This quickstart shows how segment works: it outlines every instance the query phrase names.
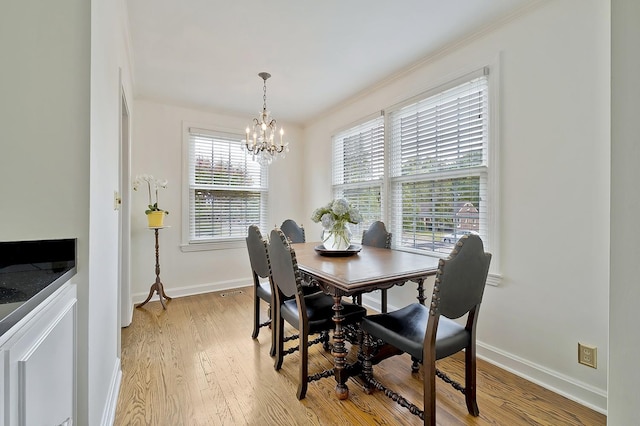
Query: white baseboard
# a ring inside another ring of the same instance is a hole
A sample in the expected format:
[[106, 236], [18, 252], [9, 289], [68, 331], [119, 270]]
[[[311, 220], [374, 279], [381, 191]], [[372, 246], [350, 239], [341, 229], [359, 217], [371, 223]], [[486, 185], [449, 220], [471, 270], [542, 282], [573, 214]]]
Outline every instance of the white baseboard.
[[103, 412], [101, 424], [103, 426], [112, 426], [115, 421], [115, 416], [121, 381], [122, 379], [122, 375], [120, 358], [118, 357], [116, 360], [113, 371], [106, 402]]
[[[477, 340], [477, 356], [486, 361], [514, 374], [563, 396], [602, 414], [607, 415], [607, 392], [576, 380], [572, 378], [534, 363], [481, 342]], [[379, 295], [363, 294], [363, 306], [379, 311], [381, 306]], [[392, 305], [388, 305], [388, 312], [400, 309]]]
[[[252, 286], [253, 282], [248, 279], [239, 279], [220, 282], [180, 287], [172, 287], [169, 289], [165, 287], [165, 292], [172, 298], [176, 298], [212, 292], [227, 290], [243, 287]], [[147, 297], [149, 293], [148, 290], [143, 293], [137, 293], [132, 295], [134, 305], [143, 302]], [[152, 301], [160, 300], [155, 293], [151, 300]]]
[[477, 356], [482, 359], [501, 368], [563, 396], [602, 414], [607, 415], [607, 392], [582, 382], [519, 357], [478, 341], [477, 346]]

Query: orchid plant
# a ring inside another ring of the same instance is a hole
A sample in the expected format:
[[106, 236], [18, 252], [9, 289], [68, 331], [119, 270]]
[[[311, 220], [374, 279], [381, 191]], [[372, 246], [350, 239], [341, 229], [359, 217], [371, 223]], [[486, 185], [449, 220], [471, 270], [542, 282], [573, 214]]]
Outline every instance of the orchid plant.
[[[148, 202], [149, 200], [148, 209], [144, 211], [147, 215], [155, 211], [160, 211], [169, 214], [169, 212], [158, 207], [158, 190], [161, 188], [166, 188], [168, 183], [167, 179], [156, 179], [151, 175], [145, 174], [135, 176], [133, 184], [133, 189], [136, 191], [142, 186], [146, 184], [148, 191]], [[152, 194], [155, 194], [155, 203], [152, 195]]]

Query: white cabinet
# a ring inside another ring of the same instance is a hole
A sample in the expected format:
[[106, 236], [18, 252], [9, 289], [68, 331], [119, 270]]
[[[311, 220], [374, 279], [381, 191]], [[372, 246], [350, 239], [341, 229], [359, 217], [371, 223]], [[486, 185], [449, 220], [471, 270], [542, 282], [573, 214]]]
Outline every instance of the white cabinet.
[[76, 286], [66, 283], [8, 331], [0, 337], [0, 357], [2, 364], [0, 375], [3, 384], [0, 405], [0, 424], [7, 426], [30, 426], [72, 424], [76, 406], [76, 329], [77, 319]]

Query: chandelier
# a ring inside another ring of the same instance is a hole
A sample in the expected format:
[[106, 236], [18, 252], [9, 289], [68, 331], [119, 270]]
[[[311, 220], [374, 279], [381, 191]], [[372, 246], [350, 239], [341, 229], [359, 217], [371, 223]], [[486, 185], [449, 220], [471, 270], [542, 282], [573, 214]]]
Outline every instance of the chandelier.
[[279, 144], [275, 142], [277, 130], [276, 120], [270, 117], [270, 113], [266, 108], [266, 80], [272, 76], [268, 73], [262, 72], [257, 75], [263, 79], [263, 109], [258, 118], [254, 118], [252, 125], [246, 128], [246, 139], [244, 142], [244, 146], [248, 152], [252, 154], [254, 161], [258, 161], [261, 164], [269, 164], [279, 156], [284, 158], [289, 149], [287, 143], [283, 143], [283, 136], [284, 132], [281, 126], [279, 133]]

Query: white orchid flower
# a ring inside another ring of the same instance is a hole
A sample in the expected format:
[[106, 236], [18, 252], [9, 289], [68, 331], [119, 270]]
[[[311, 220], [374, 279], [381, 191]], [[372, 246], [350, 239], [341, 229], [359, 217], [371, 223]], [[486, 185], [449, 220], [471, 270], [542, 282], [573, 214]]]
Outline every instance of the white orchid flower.
[[[148, 209], [144, 212], [148, 214], [151, 212], [156, 211], [163, 211], [167, 214], [169, 213], [165, 210], [163, 210], [158, 207], [158, 188], [167, 188], [168, 180], [164, 179], [160, 179], [156, 180], [153, 175], [147, 174], [136, 175], [136, 176], [133, 182], [133, 188], [136, 192], [142, 184], [146, 181], [148, 192]], [[155, 201], [154, 203], [153, 196], [155, 192]]]

